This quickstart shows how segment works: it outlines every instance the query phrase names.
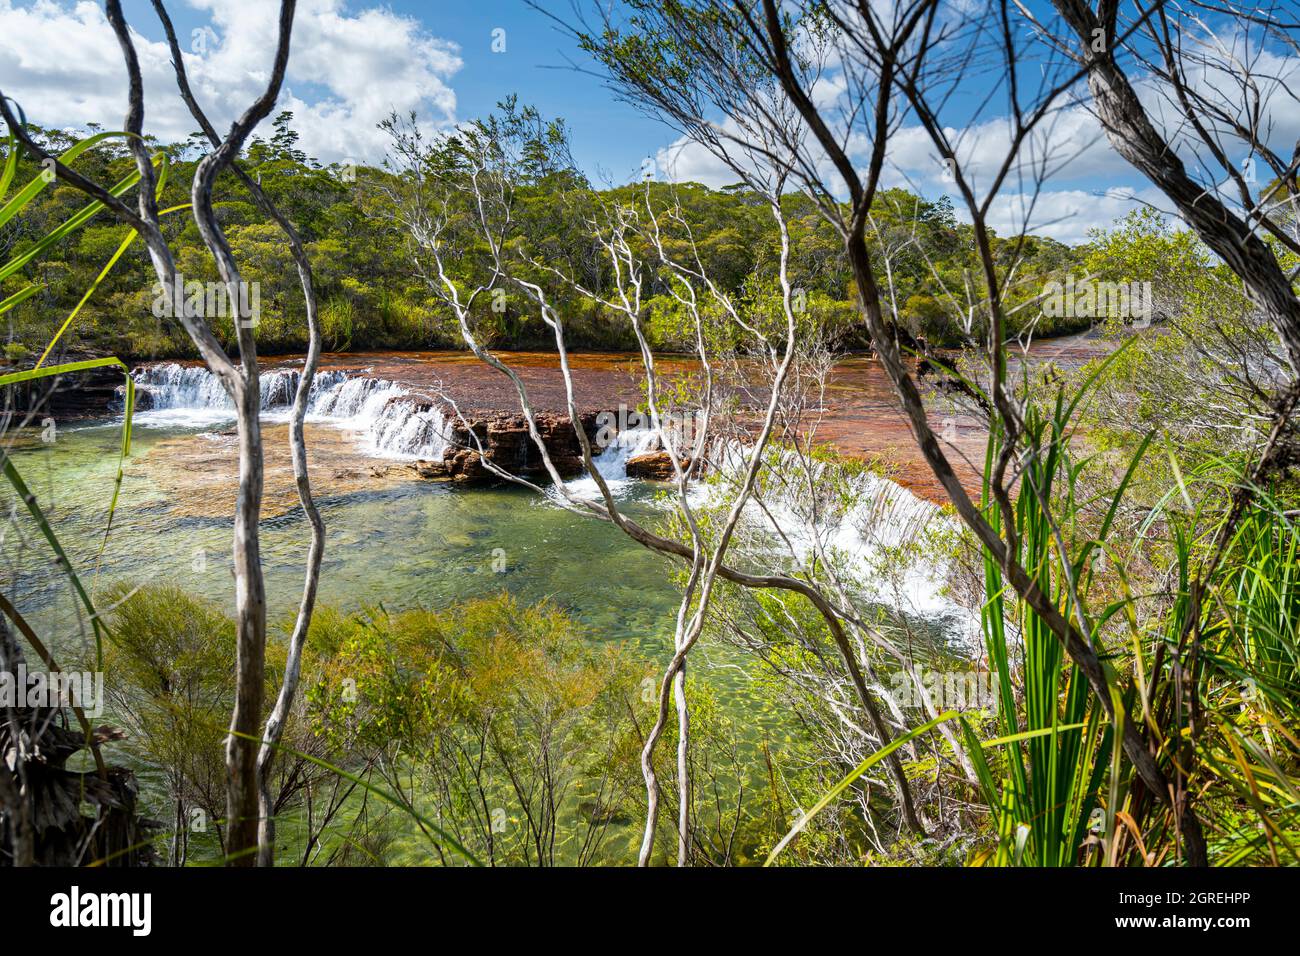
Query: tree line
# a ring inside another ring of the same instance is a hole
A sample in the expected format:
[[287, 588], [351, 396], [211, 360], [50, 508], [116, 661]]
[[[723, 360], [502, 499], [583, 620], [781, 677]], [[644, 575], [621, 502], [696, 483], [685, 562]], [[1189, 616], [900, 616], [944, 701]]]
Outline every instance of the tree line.
[[[401, 175], [392, 165], [323, 164], [300, 149], [291, 111], [276, 115], [269, 136], [251, 140], [239, 162], [298, 230], [312, 265], [325, 350], [462, 348], [454, 318], [420, 278], [408, 259], [395, 218]], [[743, 182], [716, 190], [696, 183], [640, 182], [606, 189], [592, 184], [571, 159], [564, 121], [547, 121], [509, 99], [500, 111], [527, 124], [529, 153], [517, 199], [520, 235], [535, 255], [562, 266], [595, 290], [610, 291], [614, 280], [583, 224], [597, 206], [626, 204], [645, 191], [654, 205], [680, 208], [704, 269], [730, 295], [759, 297], [776, 279], [779, 242], [765, 201]], [[969, 289], [976, 253], [972, 227], [959, 221], [949, 196], [923, 197], [902, 188], [881, 191], [873, 208], [880, 244], [888, 249], [900, 325], [912, 338], [943, 347], [968, 344], [982, 333], [978, 322], [964, 325], [954, 297]], [[171, 311], [163, 309], [147, 251], [137, 242], [108, 270], [62, 342], [72, 351], [137, 359], [194, 356], [194, 347]], [[219, 176], [214, 214], [258, 295], [257, 339], [262, 354], [299, 352], [307, 344], [300, 292], [290, 250], [234, 172]], [[78, 232], [0, 283], [0, 298], [34, 282], [40, 291], [10, 312], [8, 358], [15, 363], [45, 346], [118, 249], [130, 228], [101, 214]], [[839, 239], [810, 198], [792, 191], [783, 197], [791, 235], [790, 273], [809, 312], [843, 349], [869, 345], [855, 317], [852, 283], [837, 253]], [[18, 256], [85, 204], [79, 190], [53, 183], [0, 232], [0, 257]], [[550, 334], [523, 299], [512, 293], [481, 305], [475, 318], [486, 343], [502, 349], [546, 347]], [[1036, 297], [1047, 278], [1077, 267], [1085, 253], [1042, 236], [996, 241], [1001, 258], [1018, 260], [1022, 300]], [[636, 340], [620, 316], [588, 298], [557, 290], [574, 347], [593, 349], [634, 349]], [[185, 283], [214, 283], [220, 279], [191, 217], [175, 213], [161, 220]], [[159, 187], [159, 208], [181, 207], [189, 201], [188, 186], [203, 152], [200, 133], [178, 143], [159, 143], [146, 137], [151, 153], [165, 155], [170, 173]], [[79, 155], [76, 168], [93, 181], [118, 182], [134, 167], [127, 145], [110, 138]], [[680, 317], [666, 288], [658, 287], [647, 297], [648, 333], [656, 348], [685, 347]], [[1088, 325], [1087, 318], [1051, 318], [1032, 308], [1022, 316], [1040, 335], [1074, 331]], [[28, 124], [32, 139], [54, 156], [75, 144], [79, 135]], [[215, 335], [227, 349], [235, 343], [231, 310], [210, 317]], [[467, 247], [460, 258], [458, 281], [473, 282], [483, 264], [476, 250]], [[20, 182], [43, 171], [23, 152], [16, 163]]]

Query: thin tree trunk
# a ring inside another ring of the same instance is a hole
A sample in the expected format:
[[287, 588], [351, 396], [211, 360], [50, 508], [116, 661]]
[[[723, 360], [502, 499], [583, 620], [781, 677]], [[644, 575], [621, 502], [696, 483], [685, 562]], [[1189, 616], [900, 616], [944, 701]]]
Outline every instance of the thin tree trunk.
[[252, 866], [258, 842], [259, 818], [257, 767], [265, 680], [266, 601], [260, 559], [259, 525], [263, 483], [263, 454], [260, 424], [260, 389], [255, 363], [251, 381], [245, 380], [237, 401], [240, 466], [233, 549], [236, 584], [236, 695], [226, 745], [228, 854], [231, 865]]
[[688, 866], [691, 842], [690, 818], [691, 791], [688, 758], [689, 744], [689, 709], [686, 694], [686, 662], [684, 659], [674, 681], [674, 694], [677, 708], [679, 737], [677, 755], [679, 801], [678, 840], [678, 867]]
[[[293, 704], [300, 678], [302, 652], [311, 622], [324, 546], [324, 523], [311, 493], [304, 430], [305, 415], [320, 356], [321, 344], [317, 304], [310, 261], [298, 233], [261, 188], [239, 165], [232, 162], [233, 170], [264, 212], [277, 223], [289, 243], [302, 286], [308, 334], [308, 349], [295, 395], [290, 424], [290, 446], [298, 498], [312, 528], [302, 596], [289, 647], [284, 677], [275, 705], [269, 715], [257, 759], [257, 782], [259, 798], [258, 866], [273, 866], [275, 825], [269, 779], [275, 749], [280, 743], [286, 719]], [[222, 141], [193, 94], [172, 22], [161, 0], [152, 0], [168, 41], [177, 82], [183, 99], [215, 149]]]

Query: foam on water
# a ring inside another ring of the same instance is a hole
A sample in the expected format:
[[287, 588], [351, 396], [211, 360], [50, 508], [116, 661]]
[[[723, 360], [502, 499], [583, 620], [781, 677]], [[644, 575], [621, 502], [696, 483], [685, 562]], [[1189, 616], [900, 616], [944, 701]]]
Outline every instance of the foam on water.
[[[317, 373], [308, 398], [307, 420], [355, 431], [361, 436], [364, 451], [377, 457], [404, 459], [440, 459], [448, 444], [446, 417], [440, 407], [419, 399], [398, 383], [362, 374], [352, 375], [336, 369]], [[233, 404], [218, 380], [208, 369], [167, 363], [139, 368], [132, 373], [138, 389], [150, 396], [150, 408], [137, 414], [136, 422], [143, 426], [202, 427], [234, 419]], [[262, 414], [269, 420], [287, 420], [301, 374], [296, 369], [265, 370], [260, 377]]]
[[[769, 543], [773, 558], [806, 561], [823, 551], [839, 555], [868, 598], [937, 623], [958, 641], [977, 640], [978, 621], [944, 592], [950, 561], [944, 555], [908, 547], [935, 532], [956, 531], [955, 521], [936, 506], [877, 473], [865, 472], [852, 478], [846, 497], [852, 506], [808, 508], [807, 481], [795, 491], [786, 491], [769, 482], [762, 508], [752, 502], [743, 515], [744, 526]], [[328, 371], [317, 373], [309, 398], [308, 421], [331, 424], [357, 433], [364, 452], [382, 458], [440, 460], [449, 445], [449, 417], [441, 407], [417, 396], [401, 384], [360, 372]], [[151, 397], [151, 408], [136, 415], [138, 424], [204, 428], [233, 418], [233, 406], [215, 376], [205, 368], [168, 363], [139, 368], [132, 374], [139, 389]], [[596, 467], [615, 495], [625, 496], [637, 483], [626, 476], [628, 459], [660, 448], [655, 430], [641, 427], [620, 432], [595, 458]], [[300, 375], [295, 369], [279, 369], [262, 372], [262, 413], [269, 420], [287, 420]], [[716, 444], [708, 456], [723, 474], [739, 475], [750, 451], [737, 443]], [[600, 498], [595, 479], [584, 475], [566, 483], [571, 492], [584, 497]], [[697, 481], [690, 490], [692, 505], [704, 506], [722, 488]], [[825, 464], [815, 462], [810, 484], [816, 490]], [[548, 488], [548, 497], [559, 500], [559, 489]], [[787, 467], [800, 467], [792, 458]]]
[[[761, 507], [752, 501], [743, 513], [743, 525], [766, 543], [771, 554], [806, 562], [822, 554], [836, 556], [866, 598], [913, 617], [932, 622], [953, 641], [968, 648], [979, 645], [979, 617], [952, 597], [946, 586], [954, 560], [944, 544], [959, 533], [960, 524], [937, 505], [919, 497], [894, 481], [870, 471], [838, 480], [829, 492], [822, 489], [827, 463], [813, 462], [801, 479], [791, 479], [785, 487], [769, 481]], [[731, 443], [715, 449], [712, 457], [723, 462], [726, 475], [738, 475], [749, 456], [749, 448]], [[803, 465], [786, 455], [787, 474], [803, 474]], [[809, 487], [825, 498], [814, 508], [809, 498]]]
[[[329, 370], [316, 374], [309, 397], [307, 421], [334, 425], [358, 433], [364, 452], [378, 458], [440, 460], [449, 445], [450, 418], [441, 406], [418, 398], [401, 384], [366, 374]], [[150, 396], [150, 409], [138, 412], [135, 421], [141, 426], [207, 427], [234, 419], [233, 404], [216, 378], [207, 368], [166, 363], [138, 368], [132, 373], [138, 390]], [[658, 447], [651, 429], [632, 429], [619, 434], [595, 459], [598, 470], [620, 493], [627, 488], [626, 463], [629, 458]], [[276, 369], [261, 373], [261, 406], [265, 420], [286, 421], [300, 379], [297, 369]], [[585, 495], [599, 494], [594, 480], [586, 476], [569, 483], [575, 492]]]

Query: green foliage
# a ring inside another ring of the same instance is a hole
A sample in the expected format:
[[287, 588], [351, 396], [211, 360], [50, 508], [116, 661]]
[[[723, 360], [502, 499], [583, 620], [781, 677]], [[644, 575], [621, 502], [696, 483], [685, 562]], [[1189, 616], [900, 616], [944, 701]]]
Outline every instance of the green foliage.
[[[1217, 834], [1215, 856], [1224, 865], [1300, 864], [1300, 740], [1294, 732], [1300, 721], [1300, 532], [1278, 498], [1267, 489], [1259, 489], [1257, 499], [1241, 518], [1220, 562], [1205, 584], [1201, 618], [1196, 629], [1196, 699], [1198, 732], [1195, 738], [1196, 784], [1202, 793], [1202, 815], [1210, 819]], [[1183, 533], [1177, 537], [1178, 588], [1166, 633], [1171, 644], [1184, 630], [1190, 606], [1190, 577], [1196, 550], [1192, 536]], [[1208, 512], [1199, 516], [1212, 540], [1225, 517]]]
[[[270, 139], [254, 139], [240, 161], [300, 232], [312, 261], [326, 344], [333, 349], [460, 347], [459, 333], [417, 276], [393, 205], [403, 183], [389, 168], [322, 166], [299, 150], [290, 112], [278, 115]], [[603, 205], [680, 204], [690, 231], [666, 237], [667, 252], [700, 265], [727, 294], [761, 304], [774, 290], [779, 250], [772, 212], [765, 201], [740, 187], [715, 190], [696, 184], [644, 183], [603, 190], [593, 189], [572, 163], [565, 125], [511, 99], [472, 129], [480, 139], [518, 142], [514, 243], [595, 289], [611, 289], [610, 265], [596, 254], [585, 223]], [[88, 209], [76, 191], [57, 184], [34, 193], [5, 236], [11, 252], [23, 254], [16, 271], [0, 276], [0, 300], [35, 285], [40, 292], [11, 305], [16, 340], [29, 349], [43, 347], [130, 232]], [[883, 283], [892, 283], [902, 325], [934, 344], [958, 344], [968, 337], [963, 327], [965, 271], [975, 266], [973, 233], [956, 220], [947, 199], [929, 202], [900, 189], [881, 193], [869, 237]], [[300, 291], [288, 249], [231, 172], [217, 183], [217, 214], [247, 282], [260, 284], [261, 320], [256, 331], [262, 353], [302, 350], [307, 338]], [[192, 355], [192, 345], [176, 321], [152, 314], [156, 276], [140, 243], [130, 243], [69, 331], [69, 348], [111, 351], [132, 358]], [[833, 342], [863, 346], [851, 285], [842, 267], [842, 241], [807, 197], [791, 194], [782, 199], [791, 234], [791, 277], [808, 321]], [[559, 285], [551, 293], [565, 319], [571, 347], [634, 348], [632, 330], [605, 309]], [[484, 303], [474, 317], [486, 342], [502, 348], [547, 346], [552, 335], [523, 296], [510, 290], [501, 312]], [[164, 219], [180, 271], [188, 282], [217, 280], [194, 223], [181, 213]], [[77, 163], [94, 180], [117, 182], [119, 192], [134, 184], [133, 163], [122, 144], [107, 135], [85, 147]], [[671, 349], [689, 344], [662, 277], [652, 277], [647, 321], [654, 346]], [[198, 153], [189, 142], [152, 146], [172, 169], [159, 193], [160, 208], [183, 206]], [[1023, 284], [1071, 261], [1071, 252], [1047, 239], [1033, 239], [1017, 247]], [[482, 280], [489, 266], [485, 247], [454, 220], [445, 242], [467, 235], [453, 259], [458, 283]], [[460, 175], [463, 144], [454, 137], [436, 144], [433, 159], [444, 176]], [[60, 223], [80, 217], [86, 224], [75, 241], [44, 245], [40, 239]], [[33, 136], [55, 150], [73, 143], [61, 131], [33, 128]], [[10, 149], [5, 158], [21, 177], [40, 173], [29, 160]], [[235, 338], [229, 318], [214, 318], [214, 330], [227, 345]], [[456, 211], [464, 227], [473, 212], [466, 206]]]
[[[1300, 619], [1300, 540], [1286, 503], [1295, 497], [1288, 483], [1258, 489], [1238, 522], [1227, 505], [1250, 459], [1220, 456], [1185, 471], [1177, 449], [1165, 449], [1173, 483], [1147, 509], [1140, 504], [1152, 485], [1152, 434], [1124, 433], [1126, 454], [1076, 459], [1083, 399], [1141, 344], [1133, 343], [1089, 371], [1074, 400], [1039, 401], [1028, 408], [1022, 478], [1014, 503], [1019, 559], [1060, 612], [1073, 621], [1102, 658], [1115, 711], [1139, 723], [1168, 775], [1181, 775], [1209, 835], [1210, 861], [1222, 865], [1293, 862], [1300, 858], [1300, 742], [1294, 733], [1300, 696], [1300, 649], [1295, 622]], [[1169, 815], [1132, 790], [1126, 757], [1113, 741], [1122, 728], [1107, 721], [1098, 702], [1043, 621], [1022, 602], [1012, 602], [998, 563], [985, 553], [986, 600], [982, 617], [991, 662], [1001, 678], [1001, 738], [993, 751], [968, 728], [966, 737], [992, 812], [994, 846], [974, 857], [980, 863], [1042, 865], [1161, 863], [1176, 857], [1180, 840]], [[1136, 535], [1122, 544], [1110, 541], [1117, 520], [1137, 520]], [[989, 521], [998, 528], [1002, 511], [986, 501]]]
[[[1272, 330], [1245, 297], [1240, 280], [1189, 230], [1178, 230], [1150, 210], [1131, 213], [1112, 229], [1094, 234], [1084, 263], [1089, 272], [1120, 281], [1150, 282], [1154, 298], [1153, 327], [1136, 335], [1117, 318], [1108, 322], [1108, 332], [1127, 337], [1128, 347], [1107, 364], [1093, 400], [1082, 412], [1081, 420], [1095, 446], [1130, 450], [1152, 430], [1177, 451], [1178, 464], [1187, 472], [1226, 457], [1243, 463], [1262, 440], [1271, 411], [1270, 400], [1282, 384], [1278, 374], [1287, 365]], [[1174, 485], [1176, 478], [1165, 457], [1156, 457], [1145, 464], [1138, 482], [1151, 497]], [[1207, 483], [1201, 489], [1217, 498], [1222, 494]], [[1089, 375], [1097, 364], [1079, 374]]]
[[381, 609], [349, 617], [325, 611], [313, 623], [305, 688], [313, 731], [343, 753], [371, 749], [390, 754], [393, 789], [411, 794], [412, 806], [433, 807], [439, 820], [482, 860], [498, 863], [588, 862], [600, 849], [612, 821], [626, 818], [629, 799], [636, 790], [639, 743], [632, 717], [645, 709], [638, 696], [643, 673], [614, 648], [594, 649], [565, 614], [547, 603], [523, 608], [506, 596], [464, 604], [441, 612], [418, 609], [390, 615]]
[[174, 777], [179, 789], [217, 818], [224, 800], [224, 765], [222, 743], [233, 697], [231, 680], [235, 659], [235, 630], [233, 622], [217, 608], [173, 586], [154, 586], [132, 592], [119, 587], [110, 597], [115, 628], [120, 635], [105, 654], [105, 667], [113, 677], [109, 683], [116, 711], [133, 729], [127, 745]]
[[225, 811], [225, 767], [223, 741], [234, 696], [231, 678], [235, 668], [235, 629], [232, 621], [212, 605], [171, 586], [155, 586], [132, 591], [119, 587], [109, 596], [116, 639], [105, 653], [106, 688], [113, 716], [127, 731], [125, 746], [138, 762], [154, 770], [163, 787], [146, 787], [142, 797], [160, 819], [177, 822], [175, 862], [181, 862], [187, 853], [182, 848], [192, 828], [209, 833], [209, 838], [195, 837], [217, 856], [220, 847], [212, 842]]
[[[130, 454], [135, 389], [125, 364], [115, 356], [57, 365], [44, 365], [45, 359], [116, 261], [114, 255], [85, 290], [68, 318], [38, 347], [42, 352], [32, 368], [0, 375], [1, 387], [29, 390], [42, 380], [110, 365], [120, 367], [126, 377], [124, 416], [119, 464], [109, 502], [99, 557], [106, 546], [118, 500], [126, 457]], [[56, 562], [67, 576], [88, 615], [95, 638], [97, 660], [103, 656], [103, 639], [107, 630], [77, 572], [66, 555], [55, 530], [7, 453], [0, 451], [0, 469], [34, 519]], [[0, 226], [29, 209], [53, 179], [49, 170], [33, 171], [33, 177], [9, 197], [9, 187], [19, 177], [20, 165], [15, 134], [10, 130], [7, 139], [7, 150], [0, 178]], [[96, 200], [30, 243], [26, 249], [10, 256], [0, 266], [0, 279], [11, 279], [66, 237], [80, 233], [103, 205]], [[97, 133], [70, 144], [61, 143], [61, 162], [72, 162], [105, 141], [125, 134]], [[18, 288], [0, 301], [0, 315], [34, 298], [40, 285], [16, 280]], [[5, 355], [13, 361], [26, 356], [27, 350], [21, 343], [9, 341]], [[140, 177], [135, 172], [113, 188], [118, 195]], [[165, 180], [166, 167], [163, 156], [155, 156], [155, 163], [162, 163], [161, 178]], [[117, 256], [130, 244], [131, 231], [120, 247]]]
[[[1062, 644], [1046, 620], [1024, 602], [1012, 599], [999, 562], [987, 549], [983, 553], [985, 593], [980, 617], [990, 665], [998, 677], [998, 722], [1004, 736], [1014, 738], [992, 761], [972, 728], [963, 721], [966, 740], [991, 812], [997, 842], [991, 861], [997, 865], [1070, 866], [1079, 863], [1112, 745], [1112, 728], [1081, 670], [1066, 658]], [[1081, 536], [1075, 522], [1084, 510], [1075, 490], [1080, 468], [1068, 458], [1071, 417], [1082, 393], [1068, 404], [1060, 391], [1050, 415], [1031, 405], [1025, 423], [1026, 461], [1014, 507], [1016, 551], [1014, 558], [1053, 604], [1067, 619], [1085, 622], [1085, 639], [1094, 645], [1101, 639], [1085, 606], [1087, 555], [1107, 536], [1111, 516], [1107, 516], [1096, 542], [1089, 541], [1074, 557], [1065, 550]], [[986, 477], [984, 511], [995, 530], [1002, 526], [1002, 509], [991, 497]], [[990, 475], [1001, 446], [996, 429], [989, 440], [985, 474]], [[1123, 494], [1125, 481], [1111, 499], [1116, 506]]]

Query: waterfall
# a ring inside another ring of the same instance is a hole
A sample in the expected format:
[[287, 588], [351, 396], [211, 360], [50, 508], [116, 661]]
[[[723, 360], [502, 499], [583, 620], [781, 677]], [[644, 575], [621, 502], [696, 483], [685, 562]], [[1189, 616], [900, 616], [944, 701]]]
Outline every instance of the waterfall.
[[[955, 566], [954, 550], [962, 525], [937, 505], [919, 497], [896, 482], [872, 470], [838, 471], [830, 462], [802, 461], [789, 451], [762, 478], [763, 507], [751, 502], [742, 513], [747, 545], [770, 557], [804, 563], [825, 556], [839, 563], [861, 597], [912, 617], [934, 623], [953, 643], [964, 648], [979, 646], [979, 617], [961, 603], [948, 588]], [[709, 456], [727, 489], [732, 491], [751, 455], [751, 447], [732, 441], [716, 443]], [[722, 491], [706, 485], [699, 490], [701, 507]]]
[[[593, 448], [593, 463], [612, 493], [620, 497], [633, 488], [636, 483], [627, 477], [626, 465], [629, 458], [659, 449], [657, 433], [651, 428], [632, 428], [617, 433], [603, 449]], [[594, 478], [585, 473], [566, 482], [567, 487], [575, 494], [586, 497], [599, 499], [600, 492]], [[563, 497], [560, 491], [553, 486], [548, 486], [546, 493], [554, 500], [559, 500]]]
[[231, 410], [233, 406], [216, 376], [203, 367], [186, 367], [173, 363], [139, 368], [132, 373], [137, 389], [149, 396], [148, 408], [169, 411], [226, 409]]
[[626, 479], [626, 464], [629, 459], [636, 456], [658, 450], [660, 446], [657, 434], [653, 428], [633, 428], [618, 433], [600, 453], [595, 456], [593, 460], [599, 473], [608, 480]]
[[[389, 380], [335, 370], [317, 372], [308, 399], [307, 421], [331, 424], [361, 433], [365, 450], [375, 456], [406, 459], [440, 459], [448, 444], [446, 418], [441, 408], [411, 394], [405, 387]], [[140, 424], [196, 426], [233, 419], [233, 404], [218, 380], [207, 368], [168, 363], [138, 368], [131, 374], [139, 391], [149, 396], [147, 409], [136, 416]], [[261, 372], [261, 407], [268, 420], [286, 420], [301, 376], [297, 369], [272, 369]]]

